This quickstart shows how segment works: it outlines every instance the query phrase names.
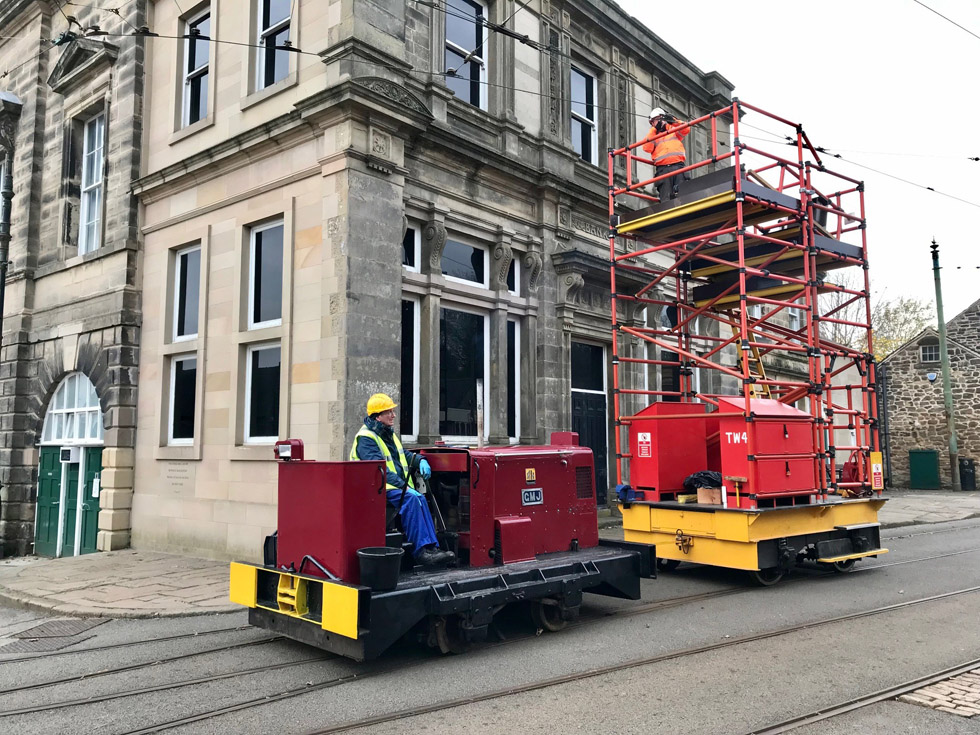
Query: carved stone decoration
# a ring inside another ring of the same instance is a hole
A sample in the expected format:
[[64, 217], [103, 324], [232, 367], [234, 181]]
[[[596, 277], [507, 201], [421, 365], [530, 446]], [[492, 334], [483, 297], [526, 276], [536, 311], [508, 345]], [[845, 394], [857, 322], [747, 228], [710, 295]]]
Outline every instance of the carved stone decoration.
[[523, 265], [528, 277], [527, 285], [529, 291], [536, 289], [537, 285], [543, 266], [543, 258], [538, 252], [530, 251], [524, 255]]
[[48, 85], [58, 94], [64, 95], [93, 77], [96, 74], [114, 64], [120, 48], [107, 42], [89, 38], [76, 38], [66, 49], [56, 63], [47, 81]]
[[405, 88], [389, 80], [378, 77], [360, 77], [351, 81], [392, 101], [410, 111], [432, 118], [432, 114], [422, 100]]
[[0, 115], [0, 162], [2, 162], [5, 151], [13, 149], [14, 145], [17, 125], [17, 121], [12, 116]]
[[423, 230], [423, 246], [428, 253], [428, 261], [431, 269], [437, 273], [441, 272], [442, 262], [441, 264], [442, 255], [447, 239], [447, 233], [444, 223], [437, 221], [432, 221], [427, 223]]
[[372, 137], [371, 150], [374, 155], [380, 156], [385, 158], [389, 158], [391, 153], [391, 137], [386, 133], [379, 130], [372, 130]]
[[556, 137], [560, 135], [561, 105], [562, 94], [561, 87], [561, 58], [559, 54], [560, 45], [560, 35], [558, 31], [550, 28], [549, 33], [550, 63], [549, 86], [550, 101], [549, 106], [549, 128], [551, 135]]
[[570, 217], [570, 212], [569, 208], [565, 207], [559, 207], [559, 224], [563, 227], [569, 227]]
[[561, 276], [559, 284], [559, 304], [570, 305], [577, 303], [579, 294], [585, 288], [585, 281], [582, 273], [570, 272]]
[[496, 245], [493, 252], [493, 256], [495, 261], [494, 278], [494, 287], [498, 289], [504, 290], [508, 289], [507, 279], [509, 270], [513, 259], [513, 250], [509, 244], [501, 242]]
[[[632, 143], [631, 136], [629, 129], [628, 114], [631, 108], [631, 103], [629, 91], [629, 81], [627, 77], [621, 73], [617, 74], [618, 80], [618, 94], [619, 100], [617, 118], [618, 139], [617, 144], [618, 147], [624, 147]], [[621, 162], [622, 168], [625, 168], [625, 157], [618, 157]]]

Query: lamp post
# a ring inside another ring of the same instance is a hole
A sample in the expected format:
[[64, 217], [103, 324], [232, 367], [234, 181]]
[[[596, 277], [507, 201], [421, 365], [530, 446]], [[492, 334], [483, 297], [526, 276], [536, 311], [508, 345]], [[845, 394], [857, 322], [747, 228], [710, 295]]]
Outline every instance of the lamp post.
[[931, 246], [936, 296], [937, 315], [940, 346], [941, 367], [950, 459], [953, 491], [961, 491], [961, 485], [958, 458], [958, 451], [951, 385], [950, 364], [947, 343], [946, 327], [944, 318], [941, 286], [938, 245], [933, 238]]
[[3, 174], [0, 180], [0, 350], [2, 350], [3, 320], [6, 275], [8, 266], [11, 218], [11, 202], [13, 194], [14, 139], [18, 120], [21, 114], [22, 104], [18, 97], [6, 91], [0, 91], [0, 151], [4, 155], [1, 169]]

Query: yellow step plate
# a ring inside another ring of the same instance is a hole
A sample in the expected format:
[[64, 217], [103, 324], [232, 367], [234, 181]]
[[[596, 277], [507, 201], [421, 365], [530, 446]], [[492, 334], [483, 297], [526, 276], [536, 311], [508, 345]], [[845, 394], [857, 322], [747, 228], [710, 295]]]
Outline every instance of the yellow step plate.
[[843, 555], [825, 558], [818, 558], [817, 561], [821, 563], [833, 563], [856, 559], [888, 553], [889, 549], [884, 548], [866, 552]]

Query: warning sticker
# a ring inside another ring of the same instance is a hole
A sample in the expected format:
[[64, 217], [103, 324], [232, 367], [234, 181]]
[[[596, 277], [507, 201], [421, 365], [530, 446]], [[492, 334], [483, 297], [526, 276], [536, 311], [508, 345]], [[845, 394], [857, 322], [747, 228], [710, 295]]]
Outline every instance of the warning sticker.
[[870, 452], [871, 478], [872, 490], [879, 491], [884, 489], [883, 472], [883, 457], [881, 452]]
[[648, 458], [652, 457], [652, 438], [650, 432], [641, 432], [637, 434], [638, 440], [638, 457]]
[[526, 468], [525, 472], [526, 482], [530, 484], [536, 482], [536, 472], [535, 468]]

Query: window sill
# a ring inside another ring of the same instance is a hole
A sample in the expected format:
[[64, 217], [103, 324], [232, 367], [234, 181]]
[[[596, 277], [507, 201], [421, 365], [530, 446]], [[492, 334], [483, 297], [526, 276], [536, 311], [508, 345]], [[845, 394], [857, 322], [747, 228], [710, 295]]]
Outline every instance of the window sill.
[[230, 454], [229, 459], [233, 461], [261, 461], [276, 462], [273, 448], [275, 443], [271, 442], [267, 444], [260, 444], [238, 445], [230, 448]]
[[201, 131], [214, 125], [214, 119], [213, 115], [209, 115], [204, 118], [192, 124], [175, 131], [168, 141], [168, 145], [173, 145]]
[[103, 247], [83, 255], [75, 255], [58, 262], [46, 264], [40, 267], [35, 271], [34, 278], [37, 279], [93, 261], [110, 256], [125, 250], [137, 250], [136, 246], [128, 243], [124, 243], [109, 247]]
[[202, 457], [201, 445], [198, 441], [190, 445], [166, 445], [157, 447], [153, 457], [157, 460], [169, 460], [200, 461]]
[[241, 101], [240, 110], [244, 111], [257, 104], [283, 91], [296, 85], [298, 81], [297, 71], [293, 70], [285, 78], [270, 86], [260, 90], [255, 91], [251, 93]]

